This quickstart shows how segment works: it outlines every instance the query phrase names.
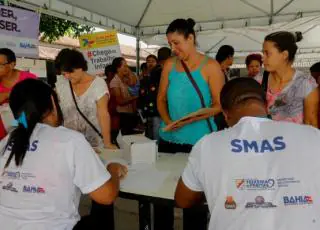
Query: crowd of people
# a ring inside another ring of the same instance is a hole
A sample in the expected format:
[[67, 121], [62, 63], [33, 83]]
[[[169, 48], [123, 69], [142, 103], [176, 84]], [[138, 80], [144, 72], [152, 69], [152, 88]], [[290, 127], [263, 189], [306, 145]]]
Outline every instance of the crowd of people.
[[[177, 186], [175, 197], [178, 206], [183, 208], [183, 224], [185, 230], [207, 230], [207, 209], [193, 209], [194, 204], [207, 202], [210, 210], [209, 229], [319, 229], [319, 212], [317, 195], [319, 183], [309, 179], [320, 173], [318, 162], [319, 133], [318, 129], [320, 118], [319, 103], [320, 63], [313, 64], [309, 74], [292, 67], [302, 34], [283, 31], [273, 33], [266, 36], [262, 45], [263, 54], [250, 54], [245, 61], [248, 72], [248, 77], [234, 78], [229, 74], [236, 50], [230, 45], [221, 46], [214, 59], [198, 51], [196, 45], [195, 20], [175, 19], [168, 27], [166, 33], [169, 47], [159, 48], [157, 56], [149, 55], [141, 66], [141, 73], [136, 75], [129, 67], [125, 59], [121, 57], [116, 58], [105, 69], [105, 79], [89, 74], [87, 63], [82, 53], [73, 49], [62, 49], [55, 59], [57, 81], [54, 88], [37, 79], [33, 74], [15, 69], [16, 61], [15, 53], [6, 48], [0, 48], [0, 102], [2, 106], [9, 105], [17, 124], [15, 128], [7, 134], [2, 121], [0, 131], [2, 153], [0, 157], [0, 222], [9, 230], [28, 229], [101, 229], [100, 222], [108, 229], [113, 229], [113, 202], [118, 195], [120, 180], [127, 175], [127, 167], [117, 163], [103, 164], [99, 158], [100, 148], [118, 149], [117, 136], [130, 135], [144, 132], [145, 136], [158, 142], [158, 152], [171, 153], [190, 153], [189, 161]], [[154, 230], [173, 230], [174, 212], [172, 207], [154, 204]], [[80, 219], [78, 208], [81, 193], [88, 194], [92, 201], [92, 215]], [[285, 211], [277, 201], [282, 198], [286, 202], [314, 205], [312, 209], [291, 210]], [[182, 122], [175, 121], [201, 109], [207, 109], [205, 113]], [[251, 207], [262, 208], [265, 212], [250, 213]], [[290, 178], [301, 181], [291, 190]], [[304, 195], [309, 197], [307, 201], [289, 198]], [[290, 187], [286, 190], [277, 183], [282, 180]], [[165, 131], [164, 127], [171, 125], [171, 131]], [[302, 137], [309, 138], [304, 143]], [[265, 183], [269, 178], [273, 183]], [[301, 214], [303, 218], [296, 218]]]

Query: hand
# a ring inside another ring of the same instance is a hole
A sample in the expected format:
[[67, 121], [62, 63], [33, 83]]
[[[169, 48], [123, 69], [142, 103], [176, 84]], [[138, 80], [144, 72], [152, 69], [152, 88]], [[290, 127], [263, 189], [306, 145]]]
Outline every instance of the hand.
[[119, 148], [115, 145], [111, 143], [107, 143], [109, 144], [105, 144], [105, 148], [108, 149], [113, 149], [114, 150]]
[[118, 163], [111, 163], [107, 166], [107, 170], [111, 173], [110, 174], [118, 176], [119, 179], [122, 179], [127, 175], [128, 171], [127, 167], [124, 165], [122, 165]]

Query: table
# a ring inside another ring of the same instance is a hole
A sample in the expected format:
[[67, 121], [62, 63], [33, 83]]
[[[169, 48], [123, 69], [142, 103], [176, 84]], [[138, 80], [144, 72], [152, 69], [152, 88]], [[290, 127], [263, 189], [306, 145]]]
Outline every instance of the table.
[[[157, 191], [147, 191], [140, 187], [139, 186], [135, 187], [130, 186], [129, 188], [124, 185], [121, 186], [119, 196], [122, 198], [135, 200], [139, 201], [139, 224], [141, 230], [152, 229], [153, 221], [151, 211], [151, 204], [159, 203], [169, 205], [173, 207], [174, 205], [174, 194], [177, 183], [180, 176], [183, 170], [186, 165], [188, 158], [188, 154], [179, 153], [177, 154], [170, 154], [160, 153], [156, 162], [156, 163], [150, 166], [150, 172], [155, 169], [161, 172], [169, 172], [169, 173], [165, 180]], [[100, 156], [105, 161], [115, 161], [121, 163], [126, 163], [122, 157], [122, 150], [102, 150]], [[129, 176], [126, 180], [130, 180]]]

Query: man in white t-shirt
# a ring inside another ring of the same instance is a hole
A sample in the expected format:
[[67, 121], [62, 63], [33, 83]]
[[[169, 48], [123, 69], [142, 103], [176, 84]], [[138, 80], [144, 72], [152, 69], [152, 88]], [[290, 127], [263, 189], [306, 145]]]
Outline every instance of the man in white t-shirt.
[[240, 78], [228, 82], [221, 91], [221, 105], [227, 122], [231, 128], [220, 132], [207, 135], [196, 144], [190, 155], [189, 160], [176, 189], [175, 199], [179, 207], [187, 208], [203, 201], [203, 192], [206, 198], [211, 215], [209, 230], [247, 230], [251, 229], [268, 230], [299, 230], [303, 229], [314, 230], [320, 229], [320, 183], [317, 179], [320, 175], [320, 132], [315, 128], [284, 122], [277, 122], [267, 119], [266, 101], [264, 92], [255, 80], [247, 78]]

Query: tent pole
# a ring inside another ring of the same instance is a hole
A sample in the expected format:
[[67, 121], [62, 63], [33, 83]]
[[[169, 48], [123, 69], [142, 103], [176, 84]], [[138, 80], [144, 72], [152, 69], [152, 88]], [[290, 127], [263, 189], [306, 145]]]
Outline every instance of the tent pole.
[[136, 27], [136, 72], [137, 76], [139, 76], [140, 70], [140, 28], [138, 27]]
[[269, 24], [271, 25], [273, 23], [274, 13], [274, 0], [270, 0], [270, 15]]

